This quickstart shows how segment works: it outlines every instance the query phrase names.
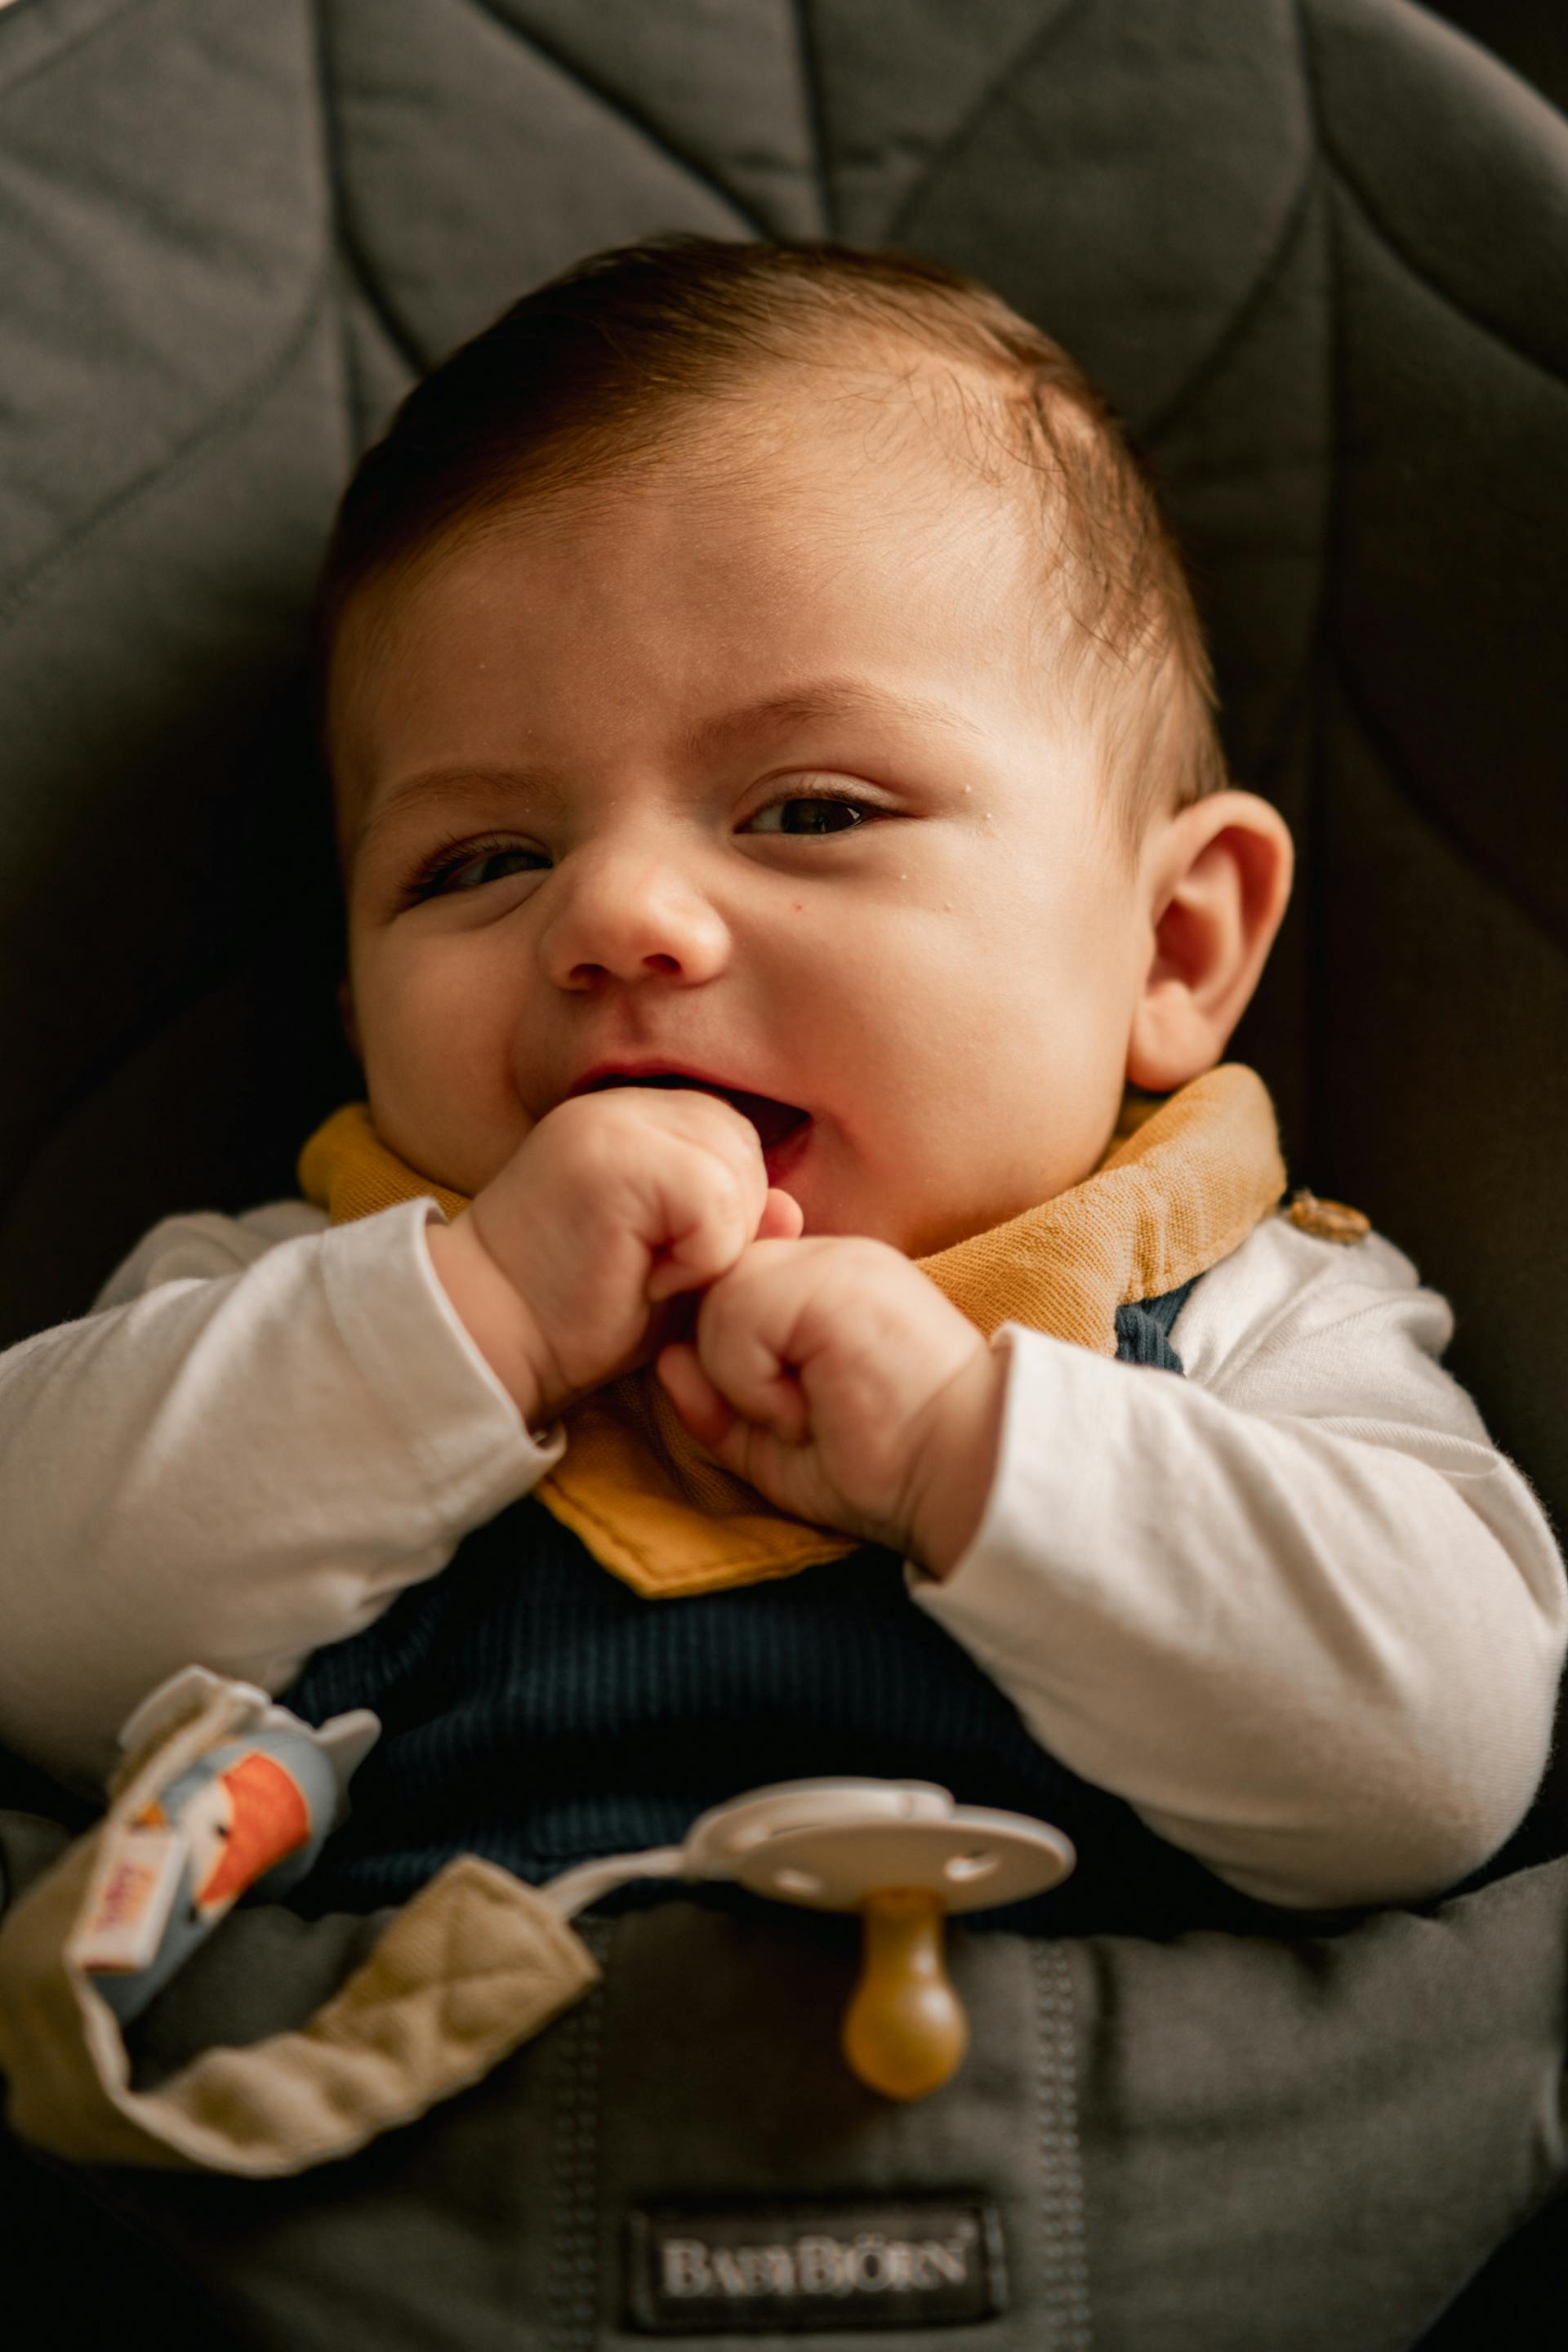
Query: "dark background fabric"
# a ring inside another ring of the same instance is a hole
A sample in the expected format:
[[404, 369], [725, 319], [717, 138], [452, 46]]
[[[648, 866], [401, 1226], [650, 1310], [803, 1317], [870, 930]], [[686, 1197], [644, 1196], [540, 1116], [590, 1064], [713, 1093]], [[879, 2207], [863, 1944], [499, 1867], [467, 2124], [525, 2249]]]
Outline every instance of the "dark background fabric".
[[[1279, 1103], [1292, 1181], [1363, 1207], [1456, 1305], [1452, 1365], [1563, 1527], [1568, 1524], [1568, 1379], [1548, 1338], [1568, 1313], [1563, 1171], [1568, 1143], [1568, 859], [1561, 746], [1568, 737], [1568, 123], [1502, 64], [1403, 0], [14, 0], [0, 16], [0, 1344], [84, 1309], [114, 1262], [158, 1215], [288, 1194], [298, 1142], [357, 1082], [331, 1008], [341, 952], [325, 813], [300, 697], [301, 616], [331, 505], [352, 465], [416, 374], [530, 285], [595, 248], [671, 227], [736, 236], [825, 234], [933, 255], [976, 272], [1065, 342], [1105, 386], [1162, 478], [1213, 635], [1237, 778], [1281, 807], [1300, 852], [1296, 902], [1232, 1051], [1259, 1067]], [[1471, 1], [1448, 11], [1562, 99], [1561, 16]]]
[[1560, 112], [1568, 112], [1568, 16], [1556, 0], [1421, 0], [1433, 13], [1485, 47], [1554, 104]]
[[1531, 1337], [1568, 1299], [1560, 1171], [1568, 1124], [1563, 791], [1568, 481], [1568, 125], [1501, 67], [1405, 0], [970, 0], [665, 5], [574, 0], [17, 0], [0, 15], [5, 407], [0, 418], [0, 989], [9, 1055], [0, 1119], [0, 1339], [80, 1311], [116, 1259], [159, 1213], [287, 1193], [303, 1133], [356, 1083], [331, 1003], [340, 952], [321, 795], [298, 695], [301, 613], [331, 503], [353, 461], [416, 373], [531, 283], [594, 247], [661, 228], [837, 236], [931, 253], [982, 273], [1099, 376], [1162, 475], [1215, 644], [1236, 773], [1287, 814], [1302, 856], [1296, 903], [1232, 1050], [1259, 1066], [1279, 1100], [1293, 1179], [1363, 1207], [1456, 1303], [1455, 1368], [1561, 1517], [1568, 1515], [1568, 1415]]
[[669, 227], [734, 236], [822, 233], [932, 254], [977, 272], [1065, 341], [1101, 382], [1161, 475], [1214, 639], [1235, 773], [1287, 814], [1300, 853], [1295, 903], [1231, 1051], [1260, 1067], [1279, 1104], [1292, 1180], [1363, 1208], [1455, 1304], [1454, 1369], [1563, 1524], [1568, 1524], [1566, 1381], [1537, 1339], [1568, 1310], [1563, 1168], [1568, 1139], [1568, 860], [1561, 747], [1568, 733], [1568, 122], [1500, 64], [1407, 0], [17, 0], [0, 14], [0, 247], [7, 325], [0, 434], [0, 993], [8, 1061], [0, 1109], [0, 1343], [82, 1310], [117, 1259], [160, 1214], [289, 1193], [298, 1143], [358, 1082], [332, 1008], [341, 950], [325, 809], [300, 692], [302, 611], [336, 491], [414, 376], [530, 285], [595, 247]]
[[413, 375], [527, 286], [596, 246], [672, 226], [732, 235], [823, 233], [932, 253], [980, 272], [1083, 358], [1159, 467], [1214, 635], [1235, 771], [1291, 820], [1302, 857], [1296, 904], [1232, 1050], [1257, 1062], [1279, 1100], [1293, 1177], [1363, 1207], [1456, 1302], [1455, 1367], [1549, 1499], [1568, 1507], [1563, 1391], [1526, 1339], [1568, 1292], [1559, 1172], [1568, 1117], [1563, 792], [1568, 482], [1568, 125], [1502, 68], [1404, 0], [891, 1], [646, 7], [620, 0], [17, 0], [0, 15], [6, 404], [0, 424], [0, 940], [9, 1080], [0, 1109], [0, 1338], [80, 1311], [115, 1260], [157, 1214], [284, 1193], [310, 1123], [355, 1085], [331, 1005], [339, 950], [323, 810], [298, 695], [301, 611], [335, 491]]

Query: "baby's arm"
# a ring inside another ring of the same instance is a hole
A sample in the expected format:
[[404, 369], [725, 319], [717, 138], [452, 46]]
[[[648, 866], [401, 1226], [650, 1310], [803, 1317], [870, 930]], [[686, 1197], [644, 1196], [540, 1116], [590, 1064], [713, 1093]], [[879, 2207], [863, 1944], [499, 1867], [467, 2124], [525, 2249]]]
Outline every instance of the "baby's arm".
[[1500, 1845], [1526, 1811], [1545, 1764], [1568, 1625], [1563, 1565], [1539, 1503], [1521, 1473], [1491, 1445], [1473, 1403], [1436, 1360], [1453, 1328], [1450, 1311], [1396, 1248], [1377, 1235], [1348, 1249], [1304, 1234], [1278, 1215], [1197, 1285], [1172, 1335], [1186, 1376], [1135, 1369], [1009, 1325], [993, 1345], [1012, 1350], [1000, 1463], [979, 1529], [943, 1582], [910, 1571], [914, 1596], [1007, 1691], [1035, 1735], [1079, 1774], [1126, 1797], [1150, 1825], [1245, 1892], [1282, 1906], [1330, 1907], [1419, 1897], [1458, 1882]]
[[529, 1490], [564, 1451], [565, 1436], [530, 1437], [576, 1399], [648, 1358], [681, 1315], [680, 1294], [723, 1273], [760, 1231], [799, 1233], [799, 1208], [769, 1187], [757, 1132], [730, 1104], [698, 1091], [615, 1088], [567, 1100], [542, 1120], [454, 1225], [423, 1200], [331, 1230], [304, 1203], [279, 1204], [237, 1222], [212, 1216], [173, 1219], [148, 1237], [84, 1320], [38, 1336], [0, 1358], [0, 1738], [68, 1780], [98, 1780], [111, 1760], [117, 1726], [151, 1687], [189, 1662], [283, 1690], [311, 1651], [360, 1631], [405, 1587], [443, 1569], [462, 1536]]
[[87, 1318], [39, 1335], [0, 1356], [0, 1739], [68, 1780], [97, 1783], [113, 1756], [115, 1729], [132, 1706], [169, 1673], [194, 1660], [279, 1691], [313, 1648], [357, 1632], [405, 1586], [441, 1570], [463, 1536], [530, 1488], [562, 1453], [563, 1439], [538, 1444], [456, 1315], [433, 1271], [424, 1230], [435, 1205], [418, 1201], [331, 1231], [304, 1204], [282, 1204], [238, 1221], [212, 1216], [169, 1219], [144, 1240]]

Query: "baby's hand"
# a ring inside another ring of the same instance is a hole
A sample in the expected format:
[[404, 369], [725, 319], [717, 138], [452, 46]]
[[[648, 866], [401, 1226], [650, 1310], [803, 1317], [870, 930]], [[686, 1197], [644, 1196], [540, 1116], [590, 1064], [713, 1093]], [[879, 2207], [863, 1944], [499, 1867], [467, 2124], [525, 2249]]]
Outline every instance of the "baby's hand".
[[694, 1342], [671, 1343], [658, 1355], [658, 1370], [689, 1431], [723, 1465], [791, 1515], [885, 1545], [943, 1577], [965, 1550], [981, 1520], [999, 1448], [1005, 1368], [973, 1325], [900, 1251], [869, 1237], [760, 1238], [708, 1291], [699, 1310]]
[[793, 1198], [770, 1189], [757, 1131], [731, 1105], [700, 1090], [622, 1087], [567, 1098], [538, 1123], [505, 1166], [452, 1225], [427, 1229], [432, 1263], [462, 1320], [531, 1426], [546, 1423], [574, 1400], [649, 1360], [671, 1338], [679, 1318], [664, 1303], [713, 1281], [734, 1265], [755, 1235], [799, 1234], [803, 1214]]

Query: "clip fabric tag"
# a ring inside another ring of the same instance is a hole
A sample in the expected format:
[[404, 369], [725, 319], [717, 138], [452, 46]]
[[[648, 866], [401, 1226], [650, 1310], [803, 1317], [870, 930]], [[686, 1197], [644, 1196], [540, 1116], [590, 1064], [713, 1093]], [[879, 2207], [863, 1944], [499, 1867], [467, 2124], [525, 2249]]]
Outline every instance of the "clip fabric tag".
[[68, 1948], [68, 1958], [81, 1970], [138, 1973], [148, 1967], [159, 1948], [179, 1886], [185, 1856], [184, 1842], [174, 1831], [132, 1822], [105, 1834], [80, 1923]]
[[[156, 1872], [138, 1902], [105, 1895], [132, 1841], [163, 1826], [137, 1821], [172, 1784], [230, 1745], [293, 1720], [261, 1691], [196, 1668], [155, 1693], [132, 1720], [134, 1747], [114, 1777], [109, 1812], [31, 1884], [0, 1920], [0, 2063], [8, 2126], [20, 2137], [67, 2161], [213, 2171], [261, 2179], [291, 2174], [343, 2157], [473, 2083], [586, 1992], [601, 1974], [592, 1952], [536, 1890], [473, 1854], [450, 1862], [388, 1923], [364, 1958], [321, 2007], [258, 2042], [209, 2047], [153, 2089], [137, 2089], [112, 1998], [136, 1980], [122, 1959], [96, 1976], [82, 1949], [138, 1951], [159, 1916]], [[329, 1778], [362, 1755], [376, 1719], [361, 1712], [310, 1734]], [[172, 1828], [181, 1884], [189, 1866], [189, 1840]]]

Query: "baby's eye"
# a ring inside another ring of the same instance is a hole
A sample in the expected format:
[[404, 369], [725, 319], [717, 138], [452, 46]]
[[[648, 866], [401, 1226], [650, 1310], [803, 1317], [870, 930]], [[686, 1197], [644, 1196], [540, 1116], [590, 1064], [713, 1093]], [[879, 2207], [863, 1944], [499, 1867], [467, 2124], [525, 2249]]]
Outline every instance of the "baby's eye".
[[520, 871], [531, 871], [541, 857], [541, 853], [507, 844], [489, 845], [473, 844], [461, 855], [440, 854], [412, 880], [411, 896], [420, 898], [458, 891], [469, 891]]
[[[868, 804], [837, 795], [793, 796], [761, 810], [751, 822], [751, 829], [799, 835], [841, 832], [859, 827], [874, 812]], [[793, 824], [785, 822], [786, 813], [805, 813], [803, 821]], [[775, 817], [781, 821], [775, 824], [768, 821]]]
[[539, 853], [515, 848], [489, 851], [457, 868], [448, 868], [443, 878], [444, 887], [456, 889], [473, 888], [513, 872], [527, 869], [529, 861], [537, 859]]

